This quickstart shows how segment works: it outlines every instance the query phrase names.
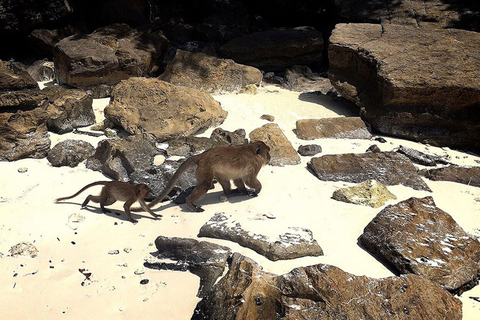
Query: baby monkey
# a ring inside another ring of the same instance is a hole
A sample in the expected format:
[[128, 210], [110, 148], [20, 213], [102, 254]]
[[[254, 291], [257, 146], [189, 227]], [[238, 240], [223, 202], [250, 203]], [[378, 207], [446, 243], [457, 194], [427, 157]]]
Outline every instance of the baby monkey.
[[162, 215], [155, 214], [146, 204], [144, 199], [150, 197], [150, 188], [144, 184], [134, 184], [126, 182], [116, 181], [97, 181], [87, 185], [71, 196], [56, 199], [56, 202], [73, 198], [77, 196], [88, 188], [99, 185], [104, 185], [99, 196], [90, 195], [89, 194], [81, 206], [83, 210], [90, 201], [99, 203], [103, 213], [111, 212], [104, 207], [111, 205], [117, 201], [124, 201], [124, 209], [128, 220], [133, 223], [139, 222], [131, 217], [130, 207], [137, 201], [138, 201], [141, 207], [155, 218], [162, 217]]
[[[164, 191], [147, 206], [151, 208], [159, 202], [163, 200], [173, 188], [180, 177], [184, 173], [189, 169], [196, 166], [195, 176], [197, 183], [191, 194], [186, 199], [186, 203], [190, 210], [196, 212], [205, 211], [194, 203], [203, 198], [212, 185], [213, 179], [216, 178], [221, 185], [226, 196], [242, 193], [256, 197], [261, 190], [262, 186], [260, 182], [257, 178], [260, 169], [270, 161], [270, 149], [262, 140], [241, 145], [231, 145], [214, 147], [198, 155], [193, 156], [187, 159], [177, 170], [171, 179]], [[231, 190], [230, 181], [233, 181], [237, 189]], [[141, 208], [132, 208], [132, 211], [141, 211]], [[253, 191], [247, 189], [245, 185], [254, 189]]]

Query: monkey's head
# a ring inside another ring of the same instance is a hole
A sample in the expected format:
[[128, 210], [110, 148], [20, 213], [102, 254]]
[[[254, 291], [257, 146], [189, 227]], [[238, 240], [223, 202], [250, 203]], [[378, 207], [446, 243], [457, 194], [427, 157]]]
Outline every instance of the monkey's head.
[[267, 164], [268, 164], [271, 158], [270, 153], [270, 147], [266, 145], [263, 141], [256, 141], [251, 143], [256, 147], [256, 154], [262, 158], [264, 159], [265, 166]]
[[148, 198], [150, 197], [151, 189], [145, 184], [138, 184], [137, 187], [137, 193], [138, 195], [142, 195], [143, 198]]

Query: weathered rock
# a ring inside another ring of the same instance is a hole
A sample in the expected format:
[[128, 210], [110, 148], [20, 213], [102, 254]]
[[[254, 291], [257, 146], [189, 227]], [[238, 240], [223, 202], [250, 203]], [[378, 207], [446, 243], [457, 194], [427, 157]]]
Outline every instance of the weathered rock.
[[[229, 240], [251, 249], [273, 261], [298, 258], [308, 256], [318, 256], [323, 255], [323, 250], [318, 244], [310, 230], [296, 227], [290, 227], [283, 233], [279, 233], [275, 239], [263, 234], [259, 234], [245, 229], [240, 222], [231, 219], [222, 213], [217, 213], [205, 224], [201, 228], [198, 237], [208, 237]], [[256, 223], [267, 229], [272, 227], [268, 223], [268, 221], [256, 221]]]
[[297, 152], [302, 156], [313, 156], [317, 154], [322, 152], [322, 147], [319, 145], [314, 144], [310, 144], [310, 145], [300, 145]]
[[81, 162], [85, 160], [94, 153], [95, 149], [91, 144], [85, 141], [68, 139], [58, 143], [50, 150], [47, 156], [48, 161], [54, 166], [57, 167], [64, 166], [75, 167]]
[[480, 78], [480, 60], [475, 58], [480, 44], [480, 33], [451, 29], [444, 30], [432, 29], [419, 29], [415, 27], [390, 24], [381, 25], [365, 24], [338, 24], [330, 37], [329, 56], [330, 65], [329, 74], [332, 83], [342, 96], [363, 107], [361, 115], [375, 129], [382, 133], [431, 144], [431, 145], [480, 150], [480, 124], [480, 82], [471, 80]]
[[336, 117], [334, 118], [310, 119], [304, 119], [296, 121], [296, 134], [299, 139], [310, 140], [321, 138], [352, 139], [369, 139], [372, 137], [365, 123], [358, 117]]
[[48, 99], [45, 109], [48, 114], [47, 126], [50, 131], [62, 134], [73, 130], [74, 128], [87, 126], [95, 123], [95, 116], [92, 105], [93, 99], [82, 90], [76, 89], [68, 89], [58, 86], [50, 86], [41, 91]]
[[253, 319], [343, 319], [369, 319], [376, 320], [392, 318], [399, 319], [441, 319], [458, 320], [462, 319], [462, 302], [428, 279], [414, 275], [376, 279], [347, 273], [336, 267], [322, 264], [293, 269], [290, 273], [280, 276], [263, 271], [260, 266], [250, 259], [234, 253], [227, 273], [197, 305], [191, 320], [222, 319], [228, 320]]
[[270, 151], [271, 159], [269, 164], [275, 166], [294, 165], [300, 163], [300, 157], [295, 150], [290, 142], [277, 124], [273, 123], [270, 123], [263, 126], [252, 131], [249, 135], [250, 141], [262, 141], [268, 145], [271, 149]]
[[369, 152], [374, 153], [381, 152], [381, 149], [377, 146], [379, 145], [373, 144], [375, 145], [371, 145], [369, 148], [368, 147], [366, 151], [367, 153]]
[[18, 62], [14, 62], [10, 61], [8, 62], [0, 60], [0, 91], [11, 91], [27, 89], [37, 89], [38, 85], [36, 81], [31, 77], [27, 71], [27, 68], [22, 64]]
[[64, 38], [55, 47], [54, 59], [57, 82], [90, 91], [95, 98], [107, 97], [111, 89], [122, 80], [134, 76], [146, 76], [150, 74], [166, 49], [167, 39], [159, 32], [140, 32], [124, 24], [117, 24], [101, 28], [86, 36], [80, 36], [76, 35]]
[[179, 138], [167, 141], [168, 145], [166, 152], [169, 157], [174, 156], [184, 156], [188, 157], [192, 155], [200, 153], [216, 145], [217, 144], [211, 138], [191, 136], [188, 137]]
[[243, 129], [238, 129], [233, 132], [226, 131], [221, 128], [216, 128], [212, 133], [210, 139], [212, 139], [215, 143], [222, 144], [228, 144], [239, 145], [243, 144], [248, 143], [248, 139], [245, 138], [246, 134], [245, 130]]
[[220, 48], [220, 52], [223, 57], [233, 59], [235, 62], [253, 66], [262, 70], [268, 71], [282, 70], [295, 65], [306, 65], [319, 62], [322, 57], [323, 43], [322, 34], [313, 28], [309, 27], [299, 27], [292, 29], [280, 29], [254, 33], [241, 37], [232, 40]]
[[132, 136], [125, 139], [103, 140], [99, 142], [94, 154], [87, 159], [86, 167], [92, 170], [99, 171], [116, 180], [125, 181], [129, 181], [129, 175], [137, 170], [147, 170], [153, 166], [153, 161], [155, 156], [162, 153], [152, 143], [144, 139], [140, 136]]
[[14, 113], [4, 112], [0, 112], [0, 161], [13, 161], [26, 158], [42, 158], [46, 157], [49, 150], [51, 142], [48, 133], [46, 124], [47, 116], [46, 112], [39, 107], [29, 111], [18, 111]]
[[438, 284], [449, 291], [458, 292], [472, 287], [478, 284], [478, 274], [480, 270], [480, 243], [461, 228], [450, 215], [437, 207], [432, 197], [421, 198], [411, 198], [394, 205], [387, 206], [366, 226], [360, 240], [363, 246], [371, 253], [384, 259], [402, 273], [412, 273], [423, 276]]
[[421, 165], [428, 166], [435, 166], [438, 164], [448, 164], [451, 163], [447, 160], [439, 156], [435, 155], [427, 154], [414, 149], [405, 147], [403, 146], [399, 146], [395, 151], [405, 155], [406, 156], [413, 162]]
[[480, 187], [480, 167], [463, 167], [452, 165], [447, 167], [435, 169], [423, 170], [421, 173], [427, 178], [431, 180], [438, 181], [449, 181]]
[[251, 84], [260, 84], [263, 77], [262, 73], [256, 68], [235, 63], [233, 60], [216, 58], [202, 53], [193, 53], [180, 50], [177, 50], [175, 57], [167, 66], [164, 73], [158, 79], [177, 85], [181, 85], [212, 93], [220, 93], [225, 92], [238, 91]]
[[[211, 289], [218, 278], [222, 275], [227, 263], [227, 259], [231, 256], [231, 250], [227, 247], [203, 241], [198, 241], [194, 239], [180, 238], [175, 237], [171, 238], [160, 236], [154, 241], [159, 255], [157, 258], [164, 258], [178, 261], [177, 264], [185, 264], [186, 269], [200, 277], [200, 286], [197, 295], [199, 297], [205, 296]], [[173, 264], [163, 263], [145, 263], [145, 267], [167, 270], [176, 268]]]
[[422, 190], [431, 191], [427, 184], [421, 178], [412, 162], [406, 156], [393, 152], [378, 152], [374, 153], [350, 154], [325, 155], [321, 157], [312, 158], [307, 167], [311, 169], [320, 180], [329, 181], [343, 181], [347, 182], [360, 183], [366, 180], [373, 179], [385, 185], [394, 185], [401, 184], [412, 188], [416, 190]]
[[397, 197], [391, 193], [384, 185], [374, 180], [367, 180], [359, 184], [351, 187], [341, 188], [334, 191], [332, 198], [338, 201], [361, 205], [368, 206], [375, 208], [383, 206], [388, 200], [393, 200]]
[[181, 137], [189, 136], [213, 126], [219, 126], [224, 120], [228, 113], [221, 108], [220, 103], [216, 101], [207, 93], [191, 88], [173, 85], [157, 79], [138, 78], [134, 77], [123, 81], [117, 85], [112, 93], [110, 104], [105, 109], [105, 116], [114, 123], [122, 127], [130, 134], [141, 134], [153, 138], [159, 142]]
[[329, 79], [319, 74], [313, 73], [309, 67], [305, 66], [299, 66], [297, 65], [289, 68], [285, 71], [285, 77], [286, 81], [282, 86], [288, 89], [299, 92], [320, 92], [326, 95], [333, 91], [333, 87]]
[[27, 68], [27, 71], [30, 75], [35, 81], [49, 81], [54, 79], [55, 77], [54, 63], [50, 61], [44, 60], [37, 60], [31, 65]]
[[23, 256], [29, 256], [33, 258], [37, 256], [39, 251], [38, 250], [32, 243], [26, 242], [21, 242], [11, 247], [10, 251], [9, 252], [12, 257]]

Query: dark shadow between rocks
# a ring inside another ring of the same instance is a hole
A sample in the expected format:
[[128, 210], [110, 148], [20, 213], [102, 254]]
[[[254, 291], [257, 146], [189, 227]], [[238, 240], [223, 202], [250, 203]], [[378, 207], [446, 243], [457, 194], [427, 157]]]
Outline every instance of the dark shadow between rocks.
[[380, 255], [369, 252], [365, 246], [363, 244], [361, 240], [361, 236], [360, 235], [357, 239], [357, 244], [360, 248], [366, 252], [374, 258], [381, 264], [385, 267], [396, 276], [400, 276], [402, 273], [391, 263], [382, 256]]
[[299, 100], [312, 103], [319, 104], [341, 116], [341, 115], [349, 117], [354, 116], [359, 116], [360, 112], [360, 108], [353, 103], [341, 97], [336, 97], [328, 95], [325, 95], [320, 92], [309, 92], [307, 93], [301, 93], [299, 96]]

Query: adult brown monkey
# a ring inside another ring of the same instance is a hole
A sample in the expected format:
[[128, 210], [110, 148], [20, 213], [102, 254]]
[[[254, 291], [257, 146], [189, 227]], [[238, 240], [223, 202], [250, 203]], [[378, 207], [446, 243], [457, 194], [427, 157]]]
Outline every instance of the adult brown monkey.
[[82, 203], [81, 207], [85, 208], [89, 201], [99, 203], [103, 213], [111, 212], [104, 207], [105, 206], [111, 205], [117, 201], [124, 201], [124, 210], [129, 221], [133, 223], [139, 222], [131, 217], [130, 208], [134, 202], [138, 201], [142, 208], [156, 218], [163, 216], [155, 214], [146, 204], [144, 199], [150, 196], [150, 188], [144, 184], [134, 184], [126, 182], [116, 181], [97, 181], [87, 185], [71, 196], [56, 199], [56, 202], [73, 198], [75, 197], [87, 189], [94, 186], [103, 185], [103, 187], [99, 196], [88, 195], [84, 202]]
[[[182, 174], [192, 167], [197, 166], [195, 173], [197, 183], [191, 194], [186, 199], [186, 203], [190, 210], [197, 212], [205, 211], [194, 203], [203, 198], [212, 185], [214, 177], [221, 185], [225, 194], [229, 196], [237, 193], [241, 193], [253, 196], [257, 196], [263, 186], [257, 178], [260, 169], [270, 161], [270, 149], [263, 141], [256, 141], [247, 144], [239, 145], [216, 146], [198, 155], [193, 156], [189, 158], [179, 167], [162, 193], [149, 203], [148, 208], [151, 208], [164, 199], [173, 188]], [[230, 181], [233, 181], [237, 189], [233, 190], [231, 188]], [[132, 211], [142, 211], [142, 208], [132, 208]], [[247, 189], [245, 185], [254, 189], [253, 191]]]

